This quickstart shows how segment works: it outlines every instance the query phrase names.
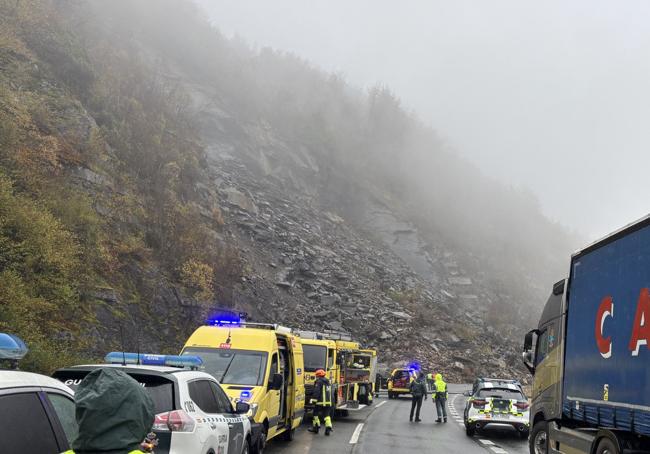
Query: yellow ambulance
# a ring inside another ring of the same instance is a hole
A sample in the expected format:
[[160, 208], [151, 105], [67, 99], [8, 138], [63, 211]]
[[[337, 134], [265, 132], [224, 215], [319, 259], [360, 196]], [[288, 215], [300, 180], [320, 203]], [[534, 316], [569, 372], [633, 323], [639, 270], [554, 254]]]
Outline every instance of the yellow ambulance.
[[253, 420], [262, 426], [259, 446], [262, 450], [267, 440], [281, 435], [286, 440], [292, 440], [296, 429], [301, 423], [304, 414], [305, 396], [303, 351], [300, 338], [292, 333], [290, 329], [276, 325], [241, 322], [237, 320], [228, 319], [211, 321], [211, 325], [199, 327], [189, 338], [182, 351], [182, 355], [195, 355], [201, 357], [203, 361], [202, 369], [211, 374], [219, 381], [230, 398], [235, 402], [240, 400], [249, 403]]

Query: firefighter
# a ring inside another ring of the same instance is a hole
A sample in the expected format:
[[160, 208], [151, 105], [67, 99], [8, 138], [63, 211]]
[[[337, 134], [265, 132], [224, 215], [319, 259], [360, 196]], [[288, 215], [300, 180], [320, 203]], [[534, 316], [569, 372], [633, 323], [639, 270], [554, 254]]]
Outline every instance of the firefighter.
[[439, 373], [435, 375], [434, 388], [436, 409], [438, 418], [437, 417], [436, 423], [440, 423], [442, 418], [444, 418], [444, 422], [447, 422], [446, 406], [447, 396], [447, 385], [444, 381], [441, 374]]
[[424, 373], [420, 372], [415, 380], [411, 382], [409, 386], [409, 390], [412, 396], [412, 403], [410, 415], [410, 421], [413, 422], [414, 410], [415, 412], [415, 422], [420, 422], [420, 412], [422, 404], [422, 401], [427, 399], [427, 390], [424, 377]]
[[79, 429], [78, 435], [72, 442], [72, 449], [63, 454], [106, 452], [117, 453], [143, 454], [152, 450], [155, 444], [150, 433], [154, 420], [154, 404], [147, 391], [132, 378], [120, 370], [109, 368], [102, 368], [90, 372], [80, 384], [75, 394], [76, 418]]
[[325, 435], [328, 437], [333, 429], [331, 416], [332, 406], [332, 393], [330, 381], [326, 377], [325, 370], [319, 369], [315, 373], [316, 379], [311, 400], [314, 404], [314, 409], [313, 424], [309, 431], [316, 434], [318, 433], [321, 425], [321, 416], [324, 420], [325, 426]]

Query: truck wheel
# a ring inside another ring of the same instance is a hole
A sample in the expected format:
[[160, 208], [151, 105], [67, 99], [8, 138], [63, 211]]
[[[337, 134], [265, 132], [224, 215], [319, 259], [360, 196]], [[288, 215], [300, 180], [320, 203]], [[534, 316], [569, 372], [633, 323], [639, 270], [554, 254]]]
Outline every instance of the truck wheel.
[[618, 448], [614, 442], [608, 438], [602, 438], [599, 443], [595, 454], [621, 454]]
[[533, 427], [529, 441], [529, 448], [530, 454], [548, 454], [548, 425], [546, 421], [538, 421]]

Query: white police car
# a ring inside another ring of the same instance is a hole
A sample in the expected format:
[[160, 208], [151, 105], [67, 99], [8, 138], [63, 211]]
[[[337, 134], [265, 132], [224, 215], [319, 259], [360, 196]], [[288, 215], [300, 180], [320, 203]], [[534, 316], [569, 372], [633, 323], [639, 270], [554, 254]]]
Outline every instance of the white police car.
[[472, 392], [464, 393], [468, 398], [464, 413], [464, 422], [467, 436], [473, 436], [476, 431], [482, 431], [488, 429], [506, 428], [516, 430], [521, 438], [527, 438], [529, 433], [529, 404], [518, 381], [498, 379], [481, 379], [475, 382]]
[[[4, 454], [19, 454], [30, 453], [57, 454], [68, 450], [70, 441], [76, 436], [77, 426], [75, 419], [75, 407], [72, 390], [55, 379], [43, 375], [13, 370], [0, 370], [0, 451]], [[17, 361], [27, 353], [27, 349], [21, 340], [11, 335], [0, 333], [0, 367], [4, 364], [13, 369], [17, 366]]]
[[117, 367], [139, 382], [149, 393], [154, 403], [156, 415], [152, 431], [157, 435], [158, 445], [155, 450], [156, 454], [248, 454], [251, 450], [252, 441], [251, 424], [246, 414], [249, 410], [249, 405], [243, 402], [238, 402], [235, 409], [219, 384], [211, 375], [192, 369], [202, 365], [201, 358], [194, 356], [172, 356], [114, 352], [106, 355], [107, 364], [83, 365], [56, 370], [53, 376], [74, 390], [90, 371], [103, 367]]

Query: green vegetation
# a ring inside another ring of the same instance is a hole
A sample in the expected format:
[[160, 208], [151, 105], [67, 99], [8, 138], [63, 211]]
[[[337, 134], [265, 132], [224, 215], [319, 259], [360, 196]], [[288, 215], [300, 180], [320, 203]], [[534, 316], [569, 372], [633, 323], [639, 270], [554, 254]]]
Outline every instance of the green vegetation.
[[[228, 248], [217, 249], [213, 236], [223, 222], [215, 200], [203, 200], [194, 188], [205, 179], [205, 157], [188, 113], [189, 99], [179, 87], [160, 78], [145, 62], [137, 46], [122, 46], [100, 32], [90, 32], [96, 25], [92, 11], [75, 1], [0, 0], [0, 330], [14, 333], [24, 338], [32, 350], [23, 367], [46, 372], [70, 362], [77, 355], [91, 355], [102, 348], [89, 334], [97, 327], [95, 288], [113, 288], [122, 299], [110, 311], [118, 320], [128, 312], [127, 305], [135, 305], [146, 317], [155, 287], [141, 276], [133, 274], [133, 269], [154, 269], [164, 279], [209, 306], [212, 302], [216, 288], [239, 274], [238, 255]], [[82, 24], [89, 26], [88, 35], [83, 33]]]

